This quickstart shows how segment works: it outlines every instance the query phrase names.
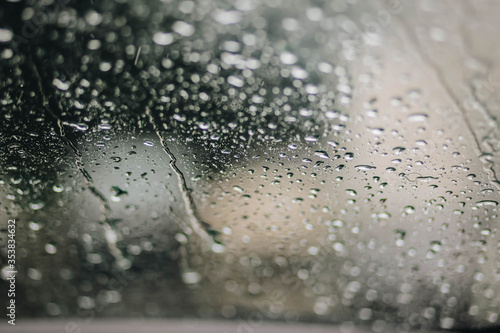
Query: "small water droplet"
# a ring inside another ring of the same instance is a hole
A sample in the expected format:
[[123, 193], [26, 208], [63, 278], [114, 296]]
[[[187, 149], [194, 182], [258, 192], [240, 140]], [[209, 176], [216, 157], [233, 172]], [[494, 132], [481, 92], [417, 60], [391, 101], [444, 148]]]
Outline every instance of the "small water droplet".
[[404, 212], [408, 214], [411, 214], [415, 212], [415, 208], [412, 206], [408, 206], [404, 207]]
[[28, 277], [32, 279], [33, 280], [41, 280], [42, 276], [42, 273], [37, 269], [33, 268], [29, 268], [28, 271]]
[[314, 154], [319, 157], [321, 158], [325, 158], [325, 159], [329, 158], [329, 156], [327, 152], [323, 151], [315, 151], [315, 153]]
[[427, 120], [429, 115], [420, 113], [415, 113], [408, 116], [408, 120], [412, 122], [423, 122]]
[[351, 196], [356, 196], [357, 194], [357, 192], [355, 190], [351, 189], [346, 189], [346, 193]]
[[45, 248], [44, 246], [46, 252], [50, 254], [55, 254], [57, 252], [57, 248], [52, 244], [49, 243], [45, 245]]
[[481, 200], [476, 203], [477, 206], [497, 206], [498, 204], [498, 202], [497, 201], [489, 200]]
[[435, 252], [439, 252], [441, 249], [441, 242], [439, 241], [431, 241], [430, 246], [431, 244], [431, 251]]
[[53, 191], [57, 193], [59, 193], [63, 191], [64, 189], [64, 187], [59, 185], [54, 185], [53, 187]]
[[365, 165], [357, 165], [356, 164], [355, 169], [364, 171], [375, 170], [376, 168], [375, 166]]
[[406, 148], [404, 147], [395, 147], [394, 149], [393, 147], [393, 152], [397, 155], [401, 154], [402, 152], [406, 150]]
[[317, 142], [319, 138], [316, 136], [306, 136], [304, 139], [305, 141], [310, 142]]
[[244, 189], [241, 187], [237, 185], [235, 185], [234, 187], [233, 185], [233, 190], [240, 193], [244, 192]]
[[31, 203], [30, 202], [29, 207], [34, 210], [38, 210], [42, 209], [45, 205], [46, 204], [42, 201], [36, 201]]

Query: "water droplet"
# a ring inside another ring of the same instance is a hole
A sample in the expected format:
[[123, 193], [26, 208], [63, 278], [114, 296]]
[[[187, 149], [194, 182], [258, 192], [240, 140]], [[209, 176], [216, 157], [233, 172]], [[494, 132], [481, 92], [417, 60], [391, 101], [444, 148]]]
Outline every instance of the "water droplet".
[[325, 116], [330, 119], [335, 119], [339, 117], [341, 113], [339, 112], [341, 111], [336, 110], [330, 111], [332, 110], [325, 112]]
[[51, 83], [59, 89], [64, 91], [69, 89], [69, 84], [66, 83], [56, 78], [55, 77]]
[[408, 120], [412, 122], [423, 122], [427, 120], [428, 119], [428, 115], [427, 114], [415, 113], [408, 116]]
[[153, 42], [157, 44], [162, 46], [171, 44], [174, 42], [174, 38], [172, 34], [171, 33], [157, 32], [153, 35]]
[[352, 196], [356, 196], [357, 194], [357, 192], [355, 190], [351, 189], [346, 189], [346, 191], [345, 191], [348, 195]]
[[375, 166], [365, 165], [357, 165], [356, 164], [355, 169], [364, 171], [375, 170], [376, 168]]
[[498, 202], [497, 201], [489, 200], [481, 200], [476, 203], [477, 206], [497, 206], [498, 204]]
[[33, 268], [29, 268], [28, 271], [28, 277], [33, 280], [41, 280], [42, 278], [42, 273], [37, 269]]
[[201, 122], [201, 123], [198, 124], [198, 127], [203, 130], [208, 130], [210, 128], [210, 124]]
[[79, 296], [77, 300], [78, 306], [82, 309], [91, 309], [95, 307], [95, 302], [93, 298], [86, 296]]
[[415, 179], [422, 182], [428, 182], [439, 179], [437, 177], [427, 176], [420, 176]]
[[243, 87], [244, 85], [244, 80], [236, 76], [232, 75], [228, 77], [227, 82], [232, 85], [236, 87]]
[[383, 128], [368, 128], [368, 129], [371, 133], [375, 135], [379, 135], [383, 134], [384, 130]]
[[413, 214], [415, 212], [415, 208], [412, 206], [408, 206], [404, 207], [404, 212], [408, 214]]
[[87, 131], [89, 127], [87, 124], [81, 123], [65, 123], [65, 125], [69, 125], [69, 126], [74, 128], [80, 131]]
[[400, 247], [404, 245], [405, 235], [406, 237], [406, 231], [402, 230], [395, 230], [396, 236], [396, 244], [399, 248]]
[[46, 204], [42, 201], [36, 201], [31, 203], [30, 202], [29, 207], [34, 210], [38, 210], [42, 209], [45, 205]]
[[303, 139], [305, 139], [305, 141], [310, 142], [317, 142], [319, 138], [316, 136], [307, 136]]
[[354, 154], [350, 152], [344, 154], [344, 159], [348, 160], [352, 160], [354, 158]]
[[309, 117], [313, 115], [313, 111], [308, 109], [300, 109], [299, 114], [304, 117]]
[[288, 65], [292, 65], [296, 63], [297, 62], [297, 58], [294, 54], [285, 51], [280, 54], [280, 60], [283, 64]]
[[392, 216], [390, 214], [386, 212], [381, 212], [383, 213], [377, 213], [373, 214], [376, 218], [381, 219], [388, 219]]
[[419, 146], [426, 146], [427, 144], [427, 142], [423, 140], [419, 140], [415, 141], [415, 144]]
[[242, 18], [242, 14], [238, 11], [232, 11], [216, 10], [213, 14], [213, 18], [219, 23], [223, 25], [229, 25], [239, 23]]
[[45, 245], [45, 248], [44, 246], [46, 252], [50, 254], [55, 254], [57, 252], [57, 248], [52, 244], [49, 243]]
[[128, 195], [128, 192], [124, 190], [123, 190], [117, 186], [112, 186], [111, 191], [112, 192], [111, 201], [116, 202], [122, 201], [121, 200], [121, 196]]
[[446, 318], [441, 318], [440, 323], [440, 327], [444, 329], [449, 329], [453, 328], [455, 321], [453, 318], [449, 317], [444, 317]]
[[431, 244], [431, 251], [435, 252], [439, 252], [441, 249], [441, 242], [439, 241], [431, 241], [430, 246]]
[[225, 250], [225, 246], [221, 244], [215, 243], [213, 244], [212, 244], [211, 248], [212, 252], [217, 253], [223, 253]]
[[240, 193], [244, 192], [244, 189], [241, 187], [237, 185], [235, 185], [234, 187], [233, 185], [233, 190]]
[[29, 224], [29, 228], [32, 230], [36, 231], [40, 230], [40, 224], [32, 221], [30, 221]]
[[315, 151], [315, 153], [314, 154], [319, 157], [321, 158], [325, 158], [325, 159], [329, 158], [329, 156], [327, 152], [323, 151]]
[[111, 125], [107, 124], [99, 124], [98, 127], [100, 130], [109, 130], [111, 129]]
[[192, 25], [186, 22], [182, 21], [177, 21], [173, 24], [172, 29], [181, 36], [188, 37], [193, 35], [195, 31], [195, 27]]
[[308, 253], [311, 255], [317, 255], [319, 252], [319, 248], [314, 246], [312, 246], [308, 248]]
[[402, 153], [402, 152], [406, 150], [406, 148], [404, 147], [396, 147], [394, 148], [393, 149], [394, 153], [398, 155]]
[[54, 192], [58, 193], [63, 192], [64, 188], [63, 186], [58, 185], [54, 185], [52, 189], [53, 189]]
[[359, 312], [359, 318], [362, 320], [369, 320], [372, 316], [372, 310], [368, 308], [362, 308]]
[[198, 272], [194, 271], [187, 271], [182, 274], [182, 279], [185, 284], [196, 284], [200, 282], [201, 280], [201, 276]]
[[10, 42], [12, 38], [14, 35], [11, 30], [0, 28], [0, 42], [5, 43]]

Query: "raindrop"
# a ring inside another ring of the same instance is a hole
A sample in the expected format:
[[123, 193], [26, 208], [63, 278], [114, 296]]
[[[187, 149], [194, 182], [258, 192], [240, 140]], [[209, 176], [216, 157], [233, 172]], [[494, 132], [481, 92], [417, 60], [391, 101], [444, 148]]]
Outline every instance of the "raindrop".
[[12, 31], [11, 31], [7, 29], [0, 28], [0, 42], [6, 43], [12, 40], [13, 35]]
[[427, 120], [428, 116], [427, 114], [416, 113], [408, 116], [408, 120], [412, 122], [423, 122]]
[[445, 317], [440, 320], [440, 327], [444, 329], [449, 329], [453, 328], [455, 320], [453, 318], [449, 317]]
[[235, 185], [234, 187], [233, 185], [233, 190], [240, 193], [244, 192], [244, 189], [241, 187], [237, 185]]
[[216, 10], [213, 15], [214, 19], [219, 23], [223, 25], [229, 25], [239, 23], [242, 17], [240, 12], [238, 11], [232, 11]]
[[375, 170], [376, 168], [375, 166], [365, 165], [357, 165], [356, 164], [355, 169], [363, 171]]
[[351, 196], [356, 196], [357, 194], [357, 192], [355, 190], [351, 189], [346, 189], [346, 193]]
[[288, 65], [292, 65], [296, 63], [297, 61], [297, 57], [293, 54], [289, 52], [282, 52], [280, 55], [280, 61], [284, 64]]
[[402, 152], [406, 150], [406, 148], [402, 147], [395, 147], [394, 149], [393, 147], [393, 152], [397, 155], [401, 154]]
[[325, 158], [326, 159], [330, 157], [327, 152], [323, 151], [315, 151], [315, 153], [314, 154], [319, 157], [321, 158]]
[[40, 270], [33, 268], [29, 268], [28, 271], [28, 277], [33, 280], [41, 280], [42, 278], [42, 272], [41, 274]]
[[316, 136], [307, 136], [303, 139], [305, 139], [305, 141], [310, 142], [317, 142], [319, 138]]
[[54, 185], [52, 189], [53, 189], [54, 192], [59, 193], [64, 191], [64, 187], [59, 185]]
[[396, 235], [396, 245], [399, 247], [403, 246], [405, 242], [406, 231], [402, 230], [397, 230], [395, 231]]
[[427, 176], [420, 176], [415, 179], [422, 182], [428, 182], [439, 179], [437, 177]]
[[69, 85], [60, 80], [56, 78], [51, 83], [59, 89], [64, 91], [69, 89]]
[[45, 251], [50, 254], [55, 254], [57, 252], [57, 248], [52, 244], [49, 243], [45, 245]]
[[431, 244], [431, 251], [435, 252], [439, 252], [441, 249], [441, 242], [439, 241], [431, 241], [430, 246]]
[[354, 158], [354, 154], [350, 152], [344, 154], [344, 159], [347, 160], [352, 160]]
[[415, 212], [415, 208], [412, 206], [408, 206], [404, 207], [404, 212], [408, 214], [413, 214]]
[[40, 230], [40, 224], [32, 221], [30, 221], [29, 224], [29, 228], [32, 230], [36, 231]]
[[174, 38], [172, 34], [171, 33], [157, 32], [153, 35], [153, 39], [154, 43], [158, 44], [163, 46], [171, 44], [174, 42]]
[[45, 203], [44, 202], [39, 200], [40, 201], [36, 201], [29, 204], [29, 207], [34, 210], [38, 210], [42, 209], [45, 205]]
[[195, 31], [195, 30], [194, 26], [183, 21], [177, 21], [173, 24], [172, 28], [175, 32], [185, 37], [188, 37], [193, 35]]
[[497, 201], [489, 200], [482, 200], [475, 203], [477, 204], [475, 205], [480, 206], [497, 206], [498, 204], [498, 202]]
[[383, 128], [373, 128], [369, 127], [368, 130], [370, 130], [371, 133], [375, 135], [379, 135], [383, 134], [384, 130]]

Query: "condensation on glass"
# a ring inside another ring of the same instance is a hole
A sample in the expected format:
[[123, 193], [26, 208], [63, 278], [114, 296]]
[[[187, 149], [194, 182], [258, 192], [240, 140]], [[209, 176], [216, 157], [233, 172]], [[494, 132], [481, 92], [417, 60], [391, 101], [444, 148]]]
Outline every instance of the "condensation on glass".
[[345, 331], [358, 325], [380, 333], [394, 326], [399, 331], [499, 326], [500, 307], [500, 242], [499, 223], [500, 127], [499, 4], [494, 1], [273, 1], [71, 1], [33, 1], [5, 3], [0, 10], [1, 102], [0, 155], [1, 183], [0, 259], [6, 261], [6, 222], [13, 216], [18, 222], [18, 299], [26, 316], [65, 318], [92, 311], [99, 317], [128, 316], [247, 319], [252, 312], [263, 318], [289, 322], [304, 321], [344, 325]]

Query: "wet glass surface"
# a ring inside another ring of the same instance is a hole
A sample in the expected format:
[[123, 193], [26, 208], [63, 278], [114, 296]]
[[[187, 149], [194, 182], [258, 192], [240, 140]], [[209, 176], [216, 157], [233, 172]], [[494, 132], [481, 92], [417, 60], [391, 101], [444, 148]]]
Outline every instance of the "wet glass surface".
[[115, 0], [93, 1], [42, 0], [4, 3], [0, 8], [0, 174], [0, 258], [3, 269], [0, 291], [7, 295], [7, 220], [17, 218], [17, 309], [24, 318], [111, 318], [115, 317], [228, 319], [250, 322], [253, 315], [266, 320], [336, 324], [346, 332], [357, 326], [375, 332], [443, 329], [498, 328], [500, 309], [499, 158], [500, 144], [500, 75], [498, 42], [500, 3], [493, 1], [244, 1], [137, 1]]

